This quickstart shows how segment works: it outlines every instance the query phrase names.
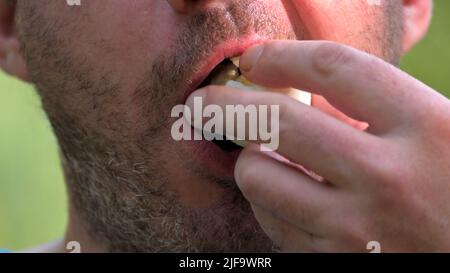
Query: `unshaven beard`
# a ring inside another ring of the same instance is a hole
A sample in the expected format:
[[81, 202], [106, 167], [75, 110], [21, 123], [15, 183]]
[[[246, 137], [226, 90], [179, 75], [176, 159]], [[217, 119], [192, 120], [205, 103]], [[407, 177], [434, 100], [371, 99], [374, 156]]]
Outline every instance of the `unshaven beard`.
[[[102, 113], [109, 121], [107, 130], [114, 131], [114, 140], [97, 129], [107, 124], [98, 123], [96, 128], [86, 125], [83, 112], [78, 113], [69, 111], [61, 93], [57, 94], [56, 90], [65, 90], [64, 96], [83, 94], [120, 94], [120, 83], [116, 83], [105, 74], [99, 79], [93, 79], [88, 71], [93, 71], [85, 61], [70, 57], [70, 48], [52, 46], [61, 43], [44, 25], [32, 33], [23, 33], [24, 37], [45, 33], [48, 40], [43, 48], [32, 48], [33, 44], [29, 40], [24, 49], [33, 79], [38, 89], [60, 145], [71, 204], [93, 240], [107, 247], [110, 252], [221, 252], [225, 251], [242, 252], [266, 252], [274, 250], [274, 246], [258, 225], [249, 205], [237, 188], [234, 181], [228, 181], [186, 161], [185, 165], [179, 167], [193, 172], [201, 179], [206, 179], [223, 187], [227, 194], [208, 208], [197, 209], [184, 207], [174, 192], [167, 188], [170, 163], [163, 160], [161, 148], [166, 145], [169, 132], [171, 106], [184, 102], [180, 90], [188, 84], [187, 79], [199, 68], [194, 65], [213, 53], [213, 48], [220, 43], [253, 32], [272, 39], [295, 39], [294, 34], [285, 17], [281, 22], [282, 14], [277, 14], [263, 1], [232, 1], [227, 9], [215, 8], [194, 13], [184, 28], [180, 30], [177, 42], [149, 66], [149, 70], [142, 82], [133, 93], [132, 98], [141, 118], [132, 121], [134, 128], [146, 128], [138, 131], [137, 137], [127, 135], [129, 125], [113, 118], [124, 116], [119, 112]], [[53, 70], [44, 75], [44, 64], [36, 62], [33, 58], [35, 54], [60, 58], [48, 64]], [[32, 21], [33, 9], [22, 17], [34, 22], [39, 22], [39, 17]], [[88, 102], [95, 100], [101, 108], [104, 97], [98, 96]]]
[[[183, 168], [222, 186], [228, 193], [209, 208], [201, 209], [184, 208], [175, 193], [167, 188], [170, 163], [163, 160], [161, 147], [166, 146], [170, 123], [170, 110], [173, 105], [183, 103], [180, 89], [187, 84], [186, 79], [198, 68], [193, 65], [212, 53], [213, 47], [223, 41], [238, 37], [252, 31], [273, 39], [303, 39], [295, 35], [281, 14], [277, 14], [262, 1], [241, 0], [231, 2], [225, 18], [223, 9], [212, 9], [194, 14], [180, 33], [176, 43], [149, 66], [149, 71], [133, 94], [133, 101], [140, 103], [132, 106], [139, 108], [141, 118], [132, 121], [135, 128], [145, 128], [134, 138], [127, 134], [129, 125], [120, 121], [121, 112], [102, 113], [107, 117], [109, 130], [115, 132], [115, 138], [111, 139], [95, 128], [84, 123], [84, 113], [68, 112], [63, 96], [92, 95], [93, 99], [86, 102], [96, 101], [98, 108], [107, 100], [100, 94], [120, 94], [120, 83], [114, 82], [107, 73], [96, 79], [90, 77], [92, 68], [83, 60], [71, 59], [69, 45], [65, 49], [60, 39], [52, 36], [56, 22], [50, 24], [37, 17], [36, 6], [23, 15], [23, 24], [33, 22], [34, 26], [24, 27], [22, 37], [46, 37], [46, 41], [26, 41], [24, 48], [32, 78], [38, 89], [60, 145], [71, 202], [93, 240], [106, 246], [111, 252], [201, 252], [208, 251], [267, 252], [275, 249], [272, 243], [262, 231], [254, 218], [250, 207], [233, 182], [217, 177], [202, 168], [188, 161], [178, 168]], [[48, 56], [41, 60], [35, 56]], [[106, 126], [100, 122], [97, 127]], [[45, 63], [49, 59], [53, 62]]]

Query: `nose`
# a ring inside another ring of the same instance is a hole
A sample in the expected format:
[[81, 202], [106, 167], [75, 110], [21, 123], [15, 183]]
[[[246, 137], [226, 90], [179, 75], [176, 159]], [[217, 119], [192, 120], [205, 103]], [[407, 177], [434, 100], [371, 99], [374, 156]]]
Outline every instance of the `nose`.
[[181, 13], [188, 13], [200, 7], [212, 2], [223, 2], [223, 0], [222, 1], [218, 0], [167, 0], [168, 2], [176, 12]]

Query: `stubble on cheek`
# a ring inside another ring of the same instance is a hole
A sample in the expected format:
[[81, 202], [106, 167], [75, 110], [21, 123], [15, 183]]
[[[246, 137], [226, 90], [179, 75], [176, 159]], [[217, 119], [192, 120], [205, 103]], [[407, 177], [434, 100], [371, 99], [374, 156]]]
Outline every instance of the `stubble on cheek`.
[[[177, 198], [167, 188], [169, 172], [163, 148], [167, 143], [170, 108], [175, 104], [183, 103], [181, 89], [188, 84], [188, 77], [197, 69], [195, 65], [207, 55], [211, 54], [217, 44], [228, 39], [238, 39], [240, 35], [254, 31], [270, 38], [294, 38], [290, 28], [285, 25], [265, 6], [245, 5], [255, 1], [241, 1], [227, 11], [229, 17], [223, 16], [223, 10], [211, 10], [195, 14], [179, 32], [176, 45], [170, 48], [144, 71], [138, 71], [141, 80], [132, 91], [132, 96], [124, 98], [124, 83], [117, 80], [116, 71], [99, 69], [100, 60], [74, 53], [73, 37], [79, 30], [76, 25], [31, 6], [22, 9], [18, 16], [20, 23], [18, 28], [30, 71], [58, 139], [62, 152], [71, 201], [86, 223], [91, 234], [109, 243], [111, 251], [205, 250], [219, 250], [251, 251], [270, 249], [271, 245], [254, 220], [250, 208], [236, 189], [228, 198], [216, 201], [207, 211], [185, 210]], [[193, 165], [183, 165], [186, 171], [193, 171]], [[202, 179], [214, 181], [213, 177], [203, 175]], [[221, 243], [213, 243], [215, 238], [220, 238]], [[173, 154], [179, 150], [169, 150]]]
[[[62, 18], [45, 11], [41, 5], [32, 6], [39, 1], [19, 0], [18, 29], [31, 75], [38, 89], [61, 146], [65, 161], [66, 172], [73, 202], [92, 230], [94, 236], [100, 234], [103, 240], [111, 242], [110, 249], [114, 251], [203, 250], [268, 250], [271, 246], [255, 222], [250, 209], [236, 189], [230, 196], [213, 204], [209, 211], [186, 211], [172, 192], [167, 190], [169, 172], [164, 166], [169, 166], [164, 155], [185, 157], [175, 145], [169, 151], [163, 149], [169, 142], [170, 109], [176, 104], [184, 103], [182, 91], [189, 83], [189, 76], [199, 68], [195, 66], [206, 56], [212, 54], [216, 45], [228, 39], [238, 39], [242, 35], [253, 32], [272, 39], [290, 39], [301, 38], [293, 32], [289, 21], [280, 4], [273, 6], [268, 4], [276, 1], [236, 1], [228, 10], [214, 9], [194, 14], [177, 33], [174, 45], [163, 52], [143, 69], [136, 72], [135, 84], [124, 83], [118, 72], [110, 67], [102, 66], [101, 57], [89, 59], [87, 53], [74, 54], [74, 38], [84, 37], [78, 34], [81, 30], [76, 23], [80, 18]], [[205, 172], [201, 167], [185, 162], [180, 168], [192, 172], [198, 172], [198, 177], [217, 183], [217, 178]], [[52, 0], [45, 0], [38, 3], [55, 7]], [[117, 45], [102, 43], [106, 52]], [[93, 43], [92, 38], [86, 37], [80, 43]], [[213, 244], [215, 238], [220, 238], [222, 243]]]

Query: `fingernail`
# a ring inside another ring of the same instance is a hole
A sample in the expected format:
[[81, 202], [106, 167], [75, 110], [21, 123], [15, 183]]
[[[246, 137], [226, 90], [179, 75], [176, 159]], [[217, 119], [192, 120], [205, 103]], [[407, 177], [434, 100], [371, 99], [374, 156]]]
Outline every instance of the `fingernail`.
[[251, 71], [254, 66], [255, 66], [263, 51], [264, 47], [264, 45], [257, 45], [247, 50], [242, 56], [240, 60], [240, 70], [243, 72], [247, 72]]
[[205, 90], [201, 89], [199, 89], [190, 94], [185, 103], [185, 105], [191, 108], [195, 107], [194, 106], [194, 102], [195, 98], [197, 98], [201, 97], [203, 101], [206, 94]]

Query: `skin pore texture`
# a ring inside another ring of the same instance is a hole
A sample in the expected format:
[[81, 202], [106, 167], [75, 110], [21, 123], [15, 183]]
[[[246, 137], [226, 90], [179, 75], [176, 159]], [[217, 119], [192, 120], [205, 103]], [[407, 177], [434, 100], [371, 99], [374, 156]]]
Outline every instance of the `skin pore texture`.
[[[30, 79], [35, 85], [58, 140], [70, 199], [70, 217], [67, 240], [79, 240], [86, 251], [134, 252], [139, 251], [273, 251], [278, 249], [257, 224], [250, 207], [235, 184], [233, 177], [204, 168], [183, 142], [175, 142], [170, 135], [170, 128], [174, 120], [170, 118], [170, 111], [174, 105], [184, 103], [192, 76], [201, 69], [200, 62], [215, 52], [221, 43], [232, 41], [236, 43], [256, 36], [259, 40], [282, 39], [314, 40], [319, 39], [335, 40], [373, 54], [395, 64], [399, 61], [402, 49], [402, 16], [401, 1], [393, 1], [381, 7], [368, 6], [364, 1], [302, 1], [299, 14], [293, 14], [291, 2], [275, 0], [257, 1], [251, 0], [219, 1], [199, 7], [188, 13], [178, 15], [166, 1], [135, 0], [131, 2], [119, 0], [84, 1], [80, 8], [70, 8], [64, 1], [44, 0], [33, 1], [19, 0], [16, 7], [16, 30], [26, 62]], [[321, 97], [315, 96], [314, 105], [326, 112], [333, 111]]]

